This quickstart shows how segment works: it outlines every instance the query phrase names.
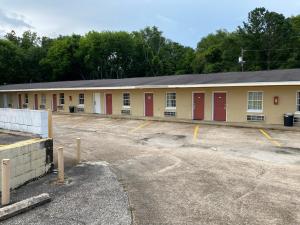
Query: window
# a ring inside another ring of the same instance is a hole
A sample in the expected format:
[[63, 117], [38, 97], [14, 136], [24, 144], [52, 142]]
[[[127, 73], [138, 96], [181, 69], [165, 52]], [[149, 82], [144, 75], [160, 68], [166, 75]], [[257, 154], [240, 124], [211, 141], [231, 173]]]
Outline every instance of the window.
[[41, 96], [41, 105], [46, 105], [46, 96], [47, 95], [43, 94]]
[[27, 93], [25, 94], [24, 103], [27, 104], [29, 103], [28, 95]]
[[64, 98], [64, 93], [60, 93], [59, 96], [59, 103], [60, 105], [64, 105], [64, 101], [65, 103]]
[[85, 94], [81, 93], [79, 95], [79, 103], [80, 105], [84, 105], [84, 95]]
[[123, 93], [123, 107], [125, 108], [129, 108], [130, 106], [130, 93]]
[[166, 96], [166, 108], [169, 109], [175, 109], [176, 107], [176, 93], [167, 93]]
[[300, 111], [300, 92], [297, 92], [297, 111]]
[[263, 92], [248, 92], [248, 112], [262, 112], [263, 110]]

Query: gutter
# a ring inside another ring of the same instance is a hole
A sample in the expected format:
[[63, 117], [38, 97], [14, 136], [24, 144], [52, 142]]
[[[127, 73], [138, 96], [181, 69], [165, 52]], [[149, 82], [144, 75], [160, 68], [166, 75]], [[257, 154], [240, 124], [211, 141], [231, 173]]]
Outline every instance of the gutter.
[[63, 91], [84, 90], [117, 90], [144, 89], [158, 89], [167, 88], [165, 89], [174, 88], [200, 88], [221, 87], [249, 87], [249, 86], [253, 87], [258, 86], [258, 87], [263, 86], [295, 86], [299, 85], [300, 87], [300, 81], [286, 81], [284, 82], [260, 82], [238, 83], [234, 83], [212, 84], [197, 84], [175, 85], [150, 85], [132, 86], [128, 86], [106, 87], [81, 87], [59, 88], [36, 88], [20, 89], [16, 89], [0, 90], [0, 93], [7, 92], [21, 92], [42, 91]]

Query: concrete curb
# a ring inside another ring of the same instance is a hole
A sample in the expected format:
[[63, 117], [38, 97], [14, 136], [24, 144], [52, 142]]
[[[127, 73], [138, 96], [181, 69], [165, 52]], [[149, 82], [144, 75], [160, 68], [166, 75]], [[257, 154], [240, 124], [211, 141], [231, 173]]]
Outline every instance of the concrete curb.
[[193, 124], [214, 125], [215, 126], [226, 126], [230, 127], [247, 128], [259, 129], [261, 128], [274, 130], [293, 131], [300, 131], [300, 126], [289, 127], [285, 127], [282, 125], [271, 125], [253, 122], [249, 123], [244, 122], [244, 123], [225, 122], [211, 121], [205, 121], [191, 120], [183, 119], [171, 118], [141, 117], [133, 116], [111, 115], [96, 114], [78, 113], [72, 113], [58, 112], [54, 114], [61, 115], [78, 116], [82, 116], [98, 118], [124, 119], [135, 120], [145, 120], [149, 121], [168, 122], [182, 123]]
[[16, 215], [27, 211], [38, 206], [42, 205], [51, 201], [51, 199], [48, 193], [44, 193], [37, 196], [32, 197], [16, 203], [0, 208], [0, 221], [2, 221], [12, 217]]

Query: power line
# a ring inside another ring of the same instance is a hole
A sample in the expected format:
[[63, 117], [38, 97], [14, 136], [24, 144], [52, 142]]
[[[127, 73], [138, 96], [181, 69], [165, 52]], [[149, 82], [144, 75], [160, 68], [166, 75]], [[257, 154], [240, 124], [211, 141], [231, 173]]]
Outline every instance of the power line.
[[256, 52], [271, 51], [281, 51], [296, 50], [300, 50], [300, 48], [283, 48], [279, 49], [259, 49], [261, 50], [253, 49], [243, 49], [243, 52]]

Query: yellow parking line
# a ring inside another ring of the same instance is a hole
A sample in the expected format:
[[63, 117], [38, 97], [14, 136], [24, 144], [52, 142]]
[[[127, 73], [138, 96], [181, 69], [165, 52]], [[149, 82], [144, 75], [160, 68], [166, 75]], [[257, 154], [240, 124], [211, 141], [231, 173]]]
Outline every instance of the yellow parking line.
[[140, 125], [137, 127], [131, 130], [130, 129], [130, 133], [134, 132], [149, 125], [153, 122], [149, 121], [147, 122], [145, 122]]
[[281, 144], [277, 141], [272, 138], [265, 130], [261, 129], [258, 130], [274, 145], [278, 147], [281, 147]]
[[193, 139], [195, 143], [198, 137], [199, 125], [196, 125], [194, 129], [194, 134]]

